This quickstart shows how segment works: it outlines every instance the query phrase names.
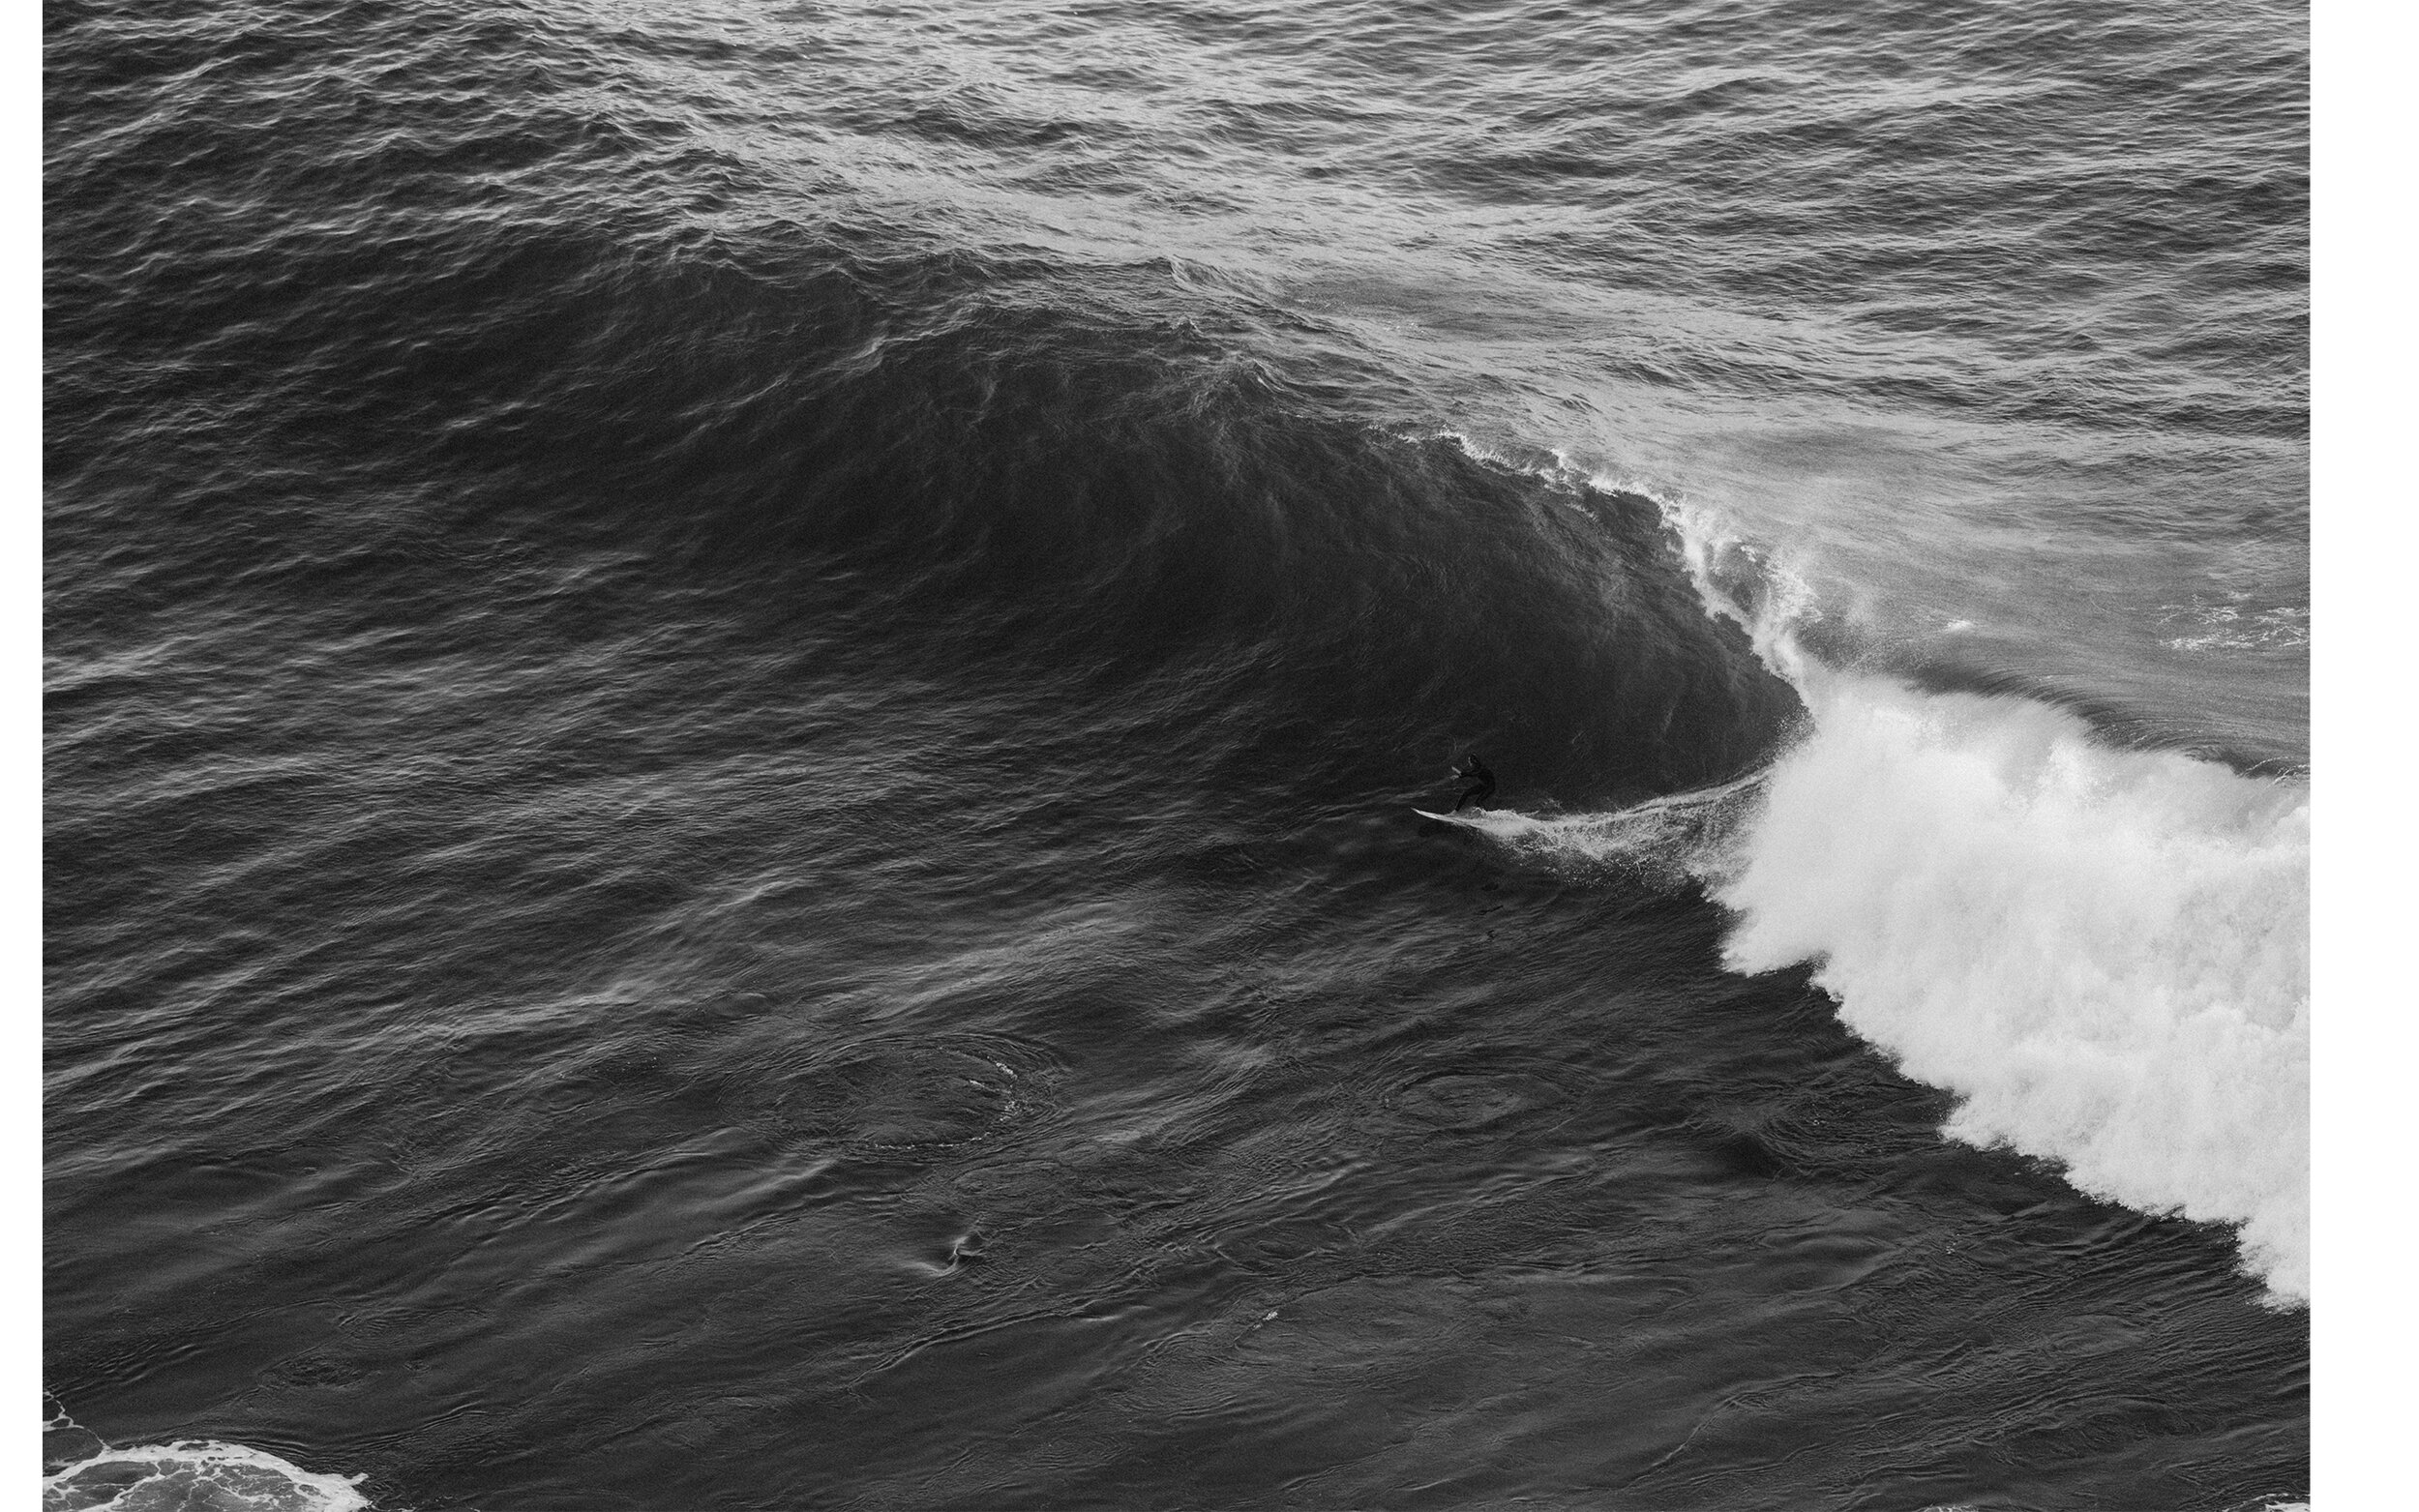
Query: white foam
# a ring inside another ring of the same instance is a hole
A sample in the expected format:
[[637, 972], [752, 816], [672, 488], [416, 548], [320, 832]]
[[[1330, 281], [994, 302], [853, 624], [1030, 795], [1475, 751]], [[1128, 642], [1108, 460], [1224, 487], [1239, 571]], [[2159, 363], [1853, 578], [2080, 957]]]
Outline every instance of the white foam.
[[1719, 863], [1713, 893], [1739, 917], [1725, 948], [1732, 968], [1756, 973], [1809, 961], [1851, 1029], [1893, 1054], [1907, 1075], [1956, 1092], [1962, 1101], [1944, 1132], [1978, 1144], [2003, 1144], [2062, 1162], [2078, 1189], [2138, 1208], [2240, 1225], [2244, 1257], [2283, 1298], [2309, 1297], [2309, 806], [2306, 786], [2256, 781], [2184, 756], [2110, 750], [2072, 715], [2019, 699], [1921, 694], [1883, 679], [1816, 671], [1806, 679], [1811, 732], [1769, 770], [1760, 806]]
[[2245, 1260], [2280, 1302], [2309, 1299], [2309, 792], [2306, 783], [2260, 781], [2188, 756], [2111, 749], [2077, 717], [2023, 698], [1924, 694], [1892, 679], [1830, 668], [1802, 650], [1797, 632], [1820, 613], [1803, 579], [1766, 557], [1717, 515], [1665, 500], [1661, 506], [1708, 611], [1741, 624], [1767, 666], [1795, 685], [1810, 715], [1801, 740], [1769, 768], [1747, 819], [1700, 853], [1696, 868], [1738, 919], [1726, 943], [1727, 964], [1748, 973], [1807, 962], [1852, 1030], [1895, 1055], [1904, 1072], [1960, 1096], [1946, 1135], [2058, 1160], [2080, 1190], [2141, 1209], [2237, 1225]]
[[1735, 916], [1725, 963], [1743, 973], [1808, 964], [1849, 1028], [1894, 1056], [1905, 1073], [1959, 1096], [1945, 1135], [2058, 1161], [2079, 1190], [2136, 1208], [2237, 1226], [2244, 1261], [2284, 1304], [2309, 1298], [2309, 788], [2303, 781], [2262, 781], [2187, 756], [2113, 749], [2076, 716], [2025, 698], [1923, 693], [1891, 678], [1831, 668], [1803, 649], [1798, 633], [1822, 613], [1807, 583], [1710, 510], [1658, 498], [1706, 609], [1742, 627], [1767, 667], [1796, 686], [1809, 716], [1795, 744], [1757, 777], [1618, 814], [1550, 817], [1494, 814], [1473, 823], [1506, 845], [1561, 869], [1622, 863], [1691, 871]]
[[[1796, 741], [1763, 774], [1611, 815], [1461, 816], [1507, 847], [1563, 871], [1617, 866], [1695, 875], [1735, 916], [1725, 962], [1743, 973], [1808, 964], [1849, 1028], [1893, 1055], [1905, 1073], [1959, 1096], [1945, 1135], [2059, 1161], [2079, 1190], [2139, 1209], [2237, 1226], [2244, 1260], [2282, 1304], [2309, 1298], [2310, 799], [2306, 781], [2260, 781], [2185, 755], [2114, 749], [2075, 715], [2019, 697], [1924, 693], [1891, 678], [1830, 667], [1805, 650], [1800, 633], [1823, 614], [1809, 582], [1714, 509], [1624, 477], [1586, 475], [1567, 453], [1539, 474], [1641, 493], [1657, 503], [1707, 612], [1739, 625], [1767, 667], [1795, 686], [1809, 715]], [[2304, 614], [2286, 610], [2255, 628], [2306, 634]], [[1475, 454], [1521, 465], [1456, 435]]]
[[2236, 1225], [2245, 1262], [2285, 1304], [2309, 1299], [2309, 798], [2303, 784], [2258, 781], [2186, 756], [2110, 749], [2075, 716], [2020, 698], [1933, 694], [1808, 663], [1800, 671], [1810, 717], [1804, 736], [1761, 774], [1618, 813], [1545, 816], [1496, 811], [1454, 817], [1534, 863], [1575, 875], [1612, 868], [1697, 877], [1735, 917], [1723, 953], [1730, 969], [1754, 974], [1808, 963], [1847, 1027], [1892, 1055], [1905, 1074], [1958, 1095], [1944, 1135], [2056, 1160], [2078, 1190], [2142, 1210]]
[[372, 1504], [354, 1488], [364, 1477], [311, 1472], [264, 1451], [243, 1445], [204, 1440], [180, 1440], [169, 1444], [108, 1449], [43, 1477], [43, 1505], [46, 1512], [92, 1508], [92, 1512], [167, 1512], [171, 1509], [207, 1507], [251, 1512], [368, 1512]]

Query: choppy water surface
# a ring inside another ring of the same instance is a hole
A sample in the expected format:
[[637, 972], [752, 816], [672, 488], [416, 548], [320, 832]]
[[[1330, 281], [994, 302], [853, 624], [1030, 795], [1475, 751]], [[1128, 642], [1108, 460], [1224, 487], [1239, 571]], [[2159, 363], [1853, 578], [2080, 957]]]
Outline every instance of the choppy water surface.
[[[256, 1507], [1214, 1506], [2251, 1509], [2308, 1493], [2307, 56], [2301, 12], [2265, 6], [812, 6], [55, 5], [47, 33], [47, 1505], [182, 1495]], [[1472, 749], [1502, 776], [1492, 813], [1435, 823]]]

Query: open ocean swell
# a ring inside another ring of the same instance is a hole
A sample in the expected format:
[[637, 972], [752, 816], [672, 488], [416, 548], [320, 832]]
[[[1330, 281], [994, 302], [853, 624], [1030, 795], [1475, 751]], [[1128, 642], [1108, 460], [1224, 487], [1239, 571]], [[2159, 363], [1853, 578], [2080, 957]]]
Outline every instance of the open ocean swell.
[[[77, 3], [46, 11], [46, 1506], [190, 1493], [253, 1507], [975, 1506], [2269, 1507], [2308, 1493], [2307, 49], [2300, 11], [2277, 6], [1407, 6]], [[1478, 750], [1504, 779], [1493, 810], [1445, 824], [1449, 761]]]

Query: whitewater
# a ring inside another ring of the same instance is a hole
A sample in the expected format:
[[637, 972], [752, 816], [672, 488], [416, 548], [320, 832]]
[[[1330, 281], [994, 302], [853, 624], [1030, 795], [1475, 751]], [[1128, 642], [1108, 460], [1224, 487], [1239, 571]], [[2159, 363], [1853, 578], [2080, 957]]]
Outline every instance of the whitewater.
[[[2284, 1306], [2310, 1299], [2310, 805], [2306, 778], [2253, 776], [2180, 753], [2118, 748], [2077, 714], [2024, 697], [1922, 690], [1897, 677], [1834, 667], [1807, 649], [1802, 633], [1824, 613], [1805, 578], [1703, 506], [1662, 504], [1674, 548], [1710, 613], [1741, 626], [1760, 659], [1804, 700], [1804, 721], [1781, 754], [1752, 776], [1604, 813], [1474, 815], [1467, 822], [1521, 855], [1584, 874], [1609, 865], [1700, 884], [1736, 917], [1723, 947], [1726, 965], [1748, 974], [1808, 964], [1848, 1026], [1913, 1077], [1956, 1094], [1945, 1136], [2051, 1160], [2080, 1191], [2139, 1209], [2236, 1227], [2246, 1262]], [[1579, 484], [1565, 456], [1546, 476]], [[1584, 486], [1609, 490], [1630, 481], [1597, 475]]]

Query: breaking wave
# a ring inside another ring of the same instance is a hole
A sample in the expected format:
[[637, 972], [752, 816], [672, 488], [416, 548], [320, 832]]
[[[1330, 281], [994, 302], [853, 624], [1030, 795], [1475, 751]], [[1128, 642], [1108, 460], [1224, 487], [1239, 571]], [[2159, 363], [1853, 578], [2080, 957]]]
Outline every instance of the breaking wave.
[[2056, 1161], [2078, 1190], [2138, 1209], [2236, 1226], [2245, 1263], [2286, 1304], [2309, 1299], [2309, 792], [2306, 781], [2262, 779], [2189, 755], [2115, 748], [2079, 716], [2027, 697], [1923, 691], [1892, 676], [1830, 666], [1806, 648], [1799, 632], [1821, 616], [1803, 581], [1714, 519], [1666, 503], [1682, 557], [1710, 612], [1740, 625], [1766, 665], [1795, 687], [1807, 715], [1779, 756], [1748, 778], [1608, 814], [1538, 816], [1501, 812], [1464, 821], [1511, 850], [1565, 871], [1616, 868], [1665, 878], [1692, 876], [1733, 914], [1724, 964], [1746, 974], [1807, 964], [1850, 1029], [1892, 1055], [1904, 1073], [1958, 1096], [1946, 1136]]
[[1810, 731], [1770, 769], [1759, 803], [1711, 891], [1739, 917], [1725, 946], [1726, 964], [1752, 973], [1807, 962], [1852, 1030], [1894, 1054], [1906, 1074], [1959, 1095], [1948, 1135], [2059, 1160], [2078, 1189], [2138, 1208], [2240, 1225], [2245, 1259], [2281, 1295], [2309, 1297], [2309, 800], [2302, 785], [2260, 781], [2181, 755], [2109, 750], [2075, 716], [2022, 699], [1918, 693], [1884, 679], [1825, 673], [1806, 684]]

